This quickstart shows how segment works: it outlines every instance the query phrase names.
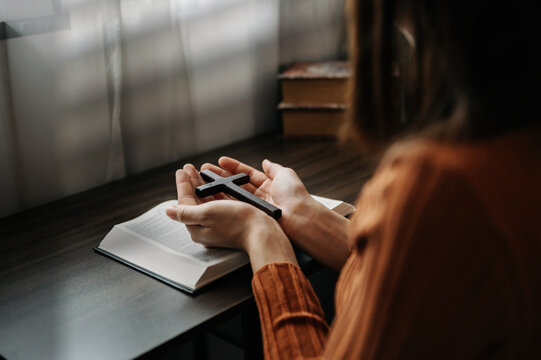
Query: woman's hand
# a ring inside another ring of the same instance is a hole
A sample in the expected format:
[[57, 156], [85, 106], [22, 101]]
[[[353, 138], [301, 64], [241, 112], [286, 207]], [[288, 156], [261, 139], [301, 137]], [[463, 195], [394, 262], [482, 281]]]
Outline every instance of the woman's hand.
[[276, 221], [261, 211], [250, 205], [242, 202], [225, 199], [208, 198], [200, 199], [193, 195], [195, 187], [204, 183], [195, 169], [192, 165], [185, 165], [183, 169], [176, 172], [176, 176], [179, 205], [167, 209], [167, 215], [171, 218], [186, 224], [193, 241], [211, 247], [223, 247], [239, 249], [248, 253], [254, 270], [270, 262], [290, 262], [296, 264], [296, 259], [291, 244]]
[[214, 195], [203, 198], [195, 197], [195, 188], [206, 183], [201, 177], [195, 167], [191, 164], [185, 164], [182, 170], [177, 170], [176, 174], [176, 184], [178, 200], [179, 204], [190, 205], [202, 204], [212, 200], [225, 199], [230, 199], [230, 197], [222, 193], [218, 193]]
[[280, 208], [283, 216], [278, 220], [288, 238], [321, 263], [336, 270], [340, 269], [344, 263], [349, 253], [349, 246], [347, 240], [347, 231], [349, 224], [349, 220], [322, 205], [311, 197], [302, 182], [293, 170], [267, 160], [262, 163], [264, 173], [229, 157], [220, 157], [219, 162], [220, 167], [210, 164], [204, 164], [201, 169], [208, 169], [224, 177], [244, 172], [250, 176], [250, 183], [242, 186], [247, 190]]
[[[229, 157], [221, 157], [219, 160], [220, 167], [210, 164], [204, 164], [201, 169], [208, 169], [224, 177], [230, 176], [234, 174], [245, 173], [250, 176], [250, 183], [244, 186], [244, 188], [259, 197], [275, 205], [281, 209], [283, 215], [279, 220], [285, 232], [288, 236], [293, 237], [299, 229], [295, 228], [296, 217], [302, 214], [299, 208], [307, 208], [309, 206], [320, 206], [309, 194], [304, 185], [297, 175], [294, 170], [282, 166], [265, 159], [262, 164], [264, 172], [259, 171], [247, 165]], [[306, 209], [302, 210], [306, 213]]]

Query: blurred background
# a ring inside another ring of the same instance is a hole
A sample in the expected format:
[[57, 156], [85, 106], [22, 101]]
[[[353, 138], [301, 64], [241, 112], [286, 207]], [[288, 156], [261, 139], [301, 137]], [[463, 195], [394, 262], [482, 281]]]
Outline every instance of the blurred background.
[[278, 129], [279, 122], [276, 110], [278, 87], [276, 76], [280, 66], [296, 61], [337, 59], [344, 56], [346, 43], [342, 0], [0, 0], [0, 217], [177, 160], [183, 157]]

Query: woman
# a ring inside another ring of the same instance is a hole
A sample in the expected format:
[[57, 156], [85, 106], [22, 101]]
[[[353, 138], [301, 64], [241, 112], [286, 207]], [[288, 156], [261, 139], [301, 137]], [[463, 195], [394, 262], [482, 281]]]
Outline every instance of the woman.
[[[351, 60], [354, 72], [349, 128], [357, 133], [360, 146], [378, 150], [389, 145], [372, 180], [362, 189], [352, 221], [340, 217], [311, 199], [295, 172], [265, 159], [262, 173], [231, 158], [220, 158], [219, 167], [205, 163], [204, 167], [225, 175], [243, 172], [250, 174], [249, 190], [284, 210], [279, 223], [253, 207], [231, 199], [203, 202], [193, 196], [194, 187], [203, 183], [192, 164], [177, 172], [178, 206], [167, 210], [169, 216], [187, 224], [194, 240], [206, 245], [237, 248], [248, 252], [254, 273], [252, 284], [261, 319], [266, 359], [289, 358], [541, 358], [541, 260], [541, 136], [537, 106], [539, 95], [540, 33], [533, 2], [521, 1], [440, 0], [398, 1], [353, 0], [347, 5], [350, 18]], [[331, 329], [326, 324], [319, 302], [296, 262], [291, 242], [301, 247], [325, 265], [341, 271], [336, 293], [336, 315]], [[392, 32], [397, 27], [411, 43], [409, 70], [400, 85], [396, 78], [396, 55]], [[395, 95], [401, 86], [404, 90], [401, 103]]]

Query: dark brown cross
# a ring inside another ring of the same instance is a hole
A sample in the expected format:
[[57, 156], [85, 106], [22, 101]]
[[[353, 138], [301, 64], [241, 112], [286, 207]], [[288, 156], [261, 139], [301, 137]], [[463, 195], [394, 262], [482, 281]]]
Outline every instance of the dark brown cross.
[[248, 183], [250, 180], [248, 175], [244, 173], [240, 173], [229, 177], [222, 177], [209, 170], [203, 170], [199, 173], [203, 179], [210, 183], [196, 187], [195, 194], [199, 197], [206, 197], [221, 192], [227, 193], [237, 199], [248, 203], [256, 207], [275, 219], [281, 218], [281, 209], [276, 207], [239, 186], [240, 185]]

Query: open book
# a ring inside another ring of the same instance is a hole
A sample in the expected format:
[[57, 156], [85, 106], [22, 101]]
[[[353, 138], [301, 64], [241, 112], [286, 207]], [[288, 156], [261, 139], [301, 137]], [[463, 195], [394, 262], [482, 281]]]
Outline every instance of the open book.
[[[165, 210], [170, 206], [177, 203], [174, 199], [159, 204], [141, 215], [131, 220], [115, 225], [95, 250], [179, 289], [192, 293], [215, 280], [250, 262], [248, 256], [242, 252], [234, 250], [217, 248], [207, 248], [192, 241], [189, 233], [184, 224], [172, 220], [165, 214]], [[356, 209], [351, 205], [340, 201], [316, 196], [312, 196], [320, 203], [344, 216], [351, 214]]]

